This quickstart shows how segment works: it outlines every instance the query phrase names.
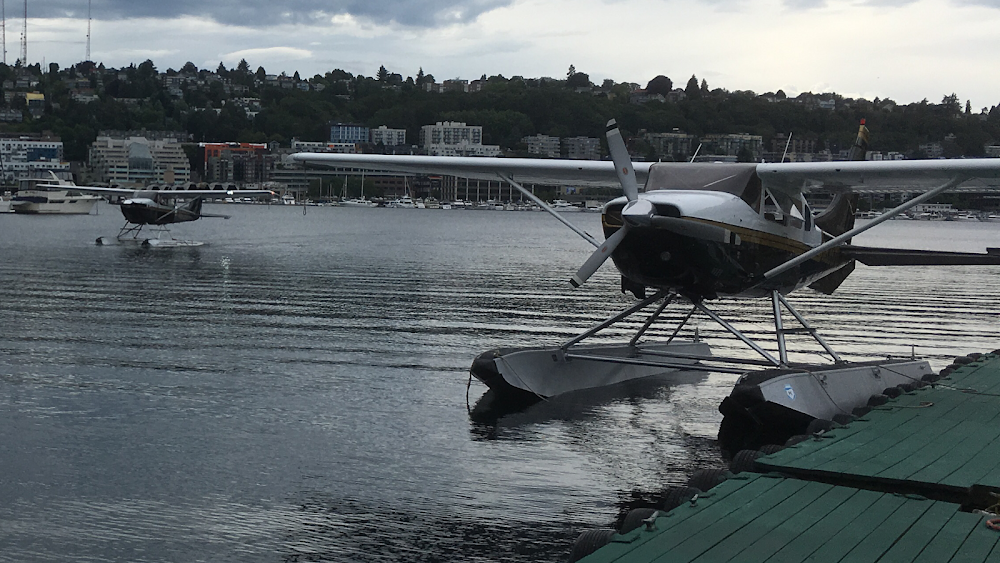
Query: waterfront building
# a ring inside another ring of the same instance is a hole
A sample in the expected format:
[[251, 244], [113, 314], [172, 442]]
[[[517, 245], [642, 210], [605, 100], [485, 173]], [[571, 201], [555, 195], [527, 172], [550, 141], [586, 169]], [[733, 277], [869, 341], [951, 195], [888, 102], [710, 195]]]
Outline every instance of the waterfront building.
[[522, 137], [521, 142], [527, 145], [528, 153], [532, 155], [538, 155], [550, 158], [560, 158], [560, 138], [558, 137], [539, 134], [532, 136]]
[[697, 146], [697, 138], [693, 135], [676, 131], [665, 133], [645, 133], [642, 137], [653, 149], [657, 157], [664, 161], [687, 160], [693, 153]]
[[124, 138], [102, 134], [89, 146], [88, 165], [95, 175], [96, 181], [114, 184], [147, 185], [153, 183], [164, 184], [184, 184], [191, 180], [190, 162], [180, 143], [174, 138], [151, 139], [139, 136], [131, 136]]
[[338, 123], [330, 123], [330, 133], [329, 142], [344, 144], [342, 143], [360, 144], [369, 142], [370, 136], [370, 129], [366, 126], [358, 124], [346, 123]]
[[596, 138], [577, 136], [562, 139], [562, 146], [563, 152], [568, 159], [601, 160], [601, 151], [600, 140]]
[[252, 183], [261, 183], [271, 181], [271, 172], [275, 167], [276, 157], [271, 154], [270, 146], [266, 143], [200, 143], [199, 147], [203, 150], [203, 157], [205, 168], [205, 180], [209, 182], [234, 182], [239, 184]]
[[54, 172], [61, 178], [70, 180], [70, 165], [63, 161], [63, 144], [60, 138], [48, 135], [39, 136], [8, 134], [0, 136], [0, 161], [4, 183], [15, 183], [21, 179], [42, 177], [49, 170]]
[[501, 152], [499, 145], [482, 145], [482, 139], [483, 135], [482, 126], [470, 126], [463, 122], [437, 122], [436, 124], [423, 126], [420, 133], [420, 146], [431, 156], [499, 156]]
[[763, 140], [761, 136], [740, 133], [736, 134], [715, 134], [707, 135], [701, 138], [702, 154], [709, 155], [739, 157], [741, 153], [747, 155], [751, 162], [760, 162], [763, 150]]
[[391, 129], [384, 125], [370, 130], [370, 142], [375, 145], [380, 144], [386, 146], [401, 146], [406, 144], [406, 129]]

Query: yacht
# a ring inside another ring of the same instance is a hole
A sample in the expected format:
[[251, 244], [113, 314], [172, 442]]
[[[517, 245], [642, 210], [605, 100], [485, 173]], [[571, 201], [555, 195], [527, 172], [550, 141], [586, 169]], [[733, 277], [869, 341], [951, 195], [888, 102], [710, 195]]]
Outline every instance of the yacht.
[[411, 209], [416, 207], [411, 197], [409, 196], [405, 196], [393, 201], [389, 205], [390, 207], [403, 208], [409, 208]]
[[340, 203], [341, 206], [352, 207], [376, 207], [377, 203], [373, 202], [373, 201], [361, 198], [352, 198], [343, 200]]
[[581, 208], [573, 205], [566, 201], [557, 199], [558, 200], [553, 200], [551, 207], [556, 211], [563, 212], [577, 212], [581, 211]]
[[50, 171], [51, 179], [30, 179], [21, 181], [21, 187], [13, 197], [10, 203], [10, 210], [19, 214], [89, 214], [100, 197], [95, 195], [87, 195], [74, 191], [75, 184], [71, 181], [63, 180]]

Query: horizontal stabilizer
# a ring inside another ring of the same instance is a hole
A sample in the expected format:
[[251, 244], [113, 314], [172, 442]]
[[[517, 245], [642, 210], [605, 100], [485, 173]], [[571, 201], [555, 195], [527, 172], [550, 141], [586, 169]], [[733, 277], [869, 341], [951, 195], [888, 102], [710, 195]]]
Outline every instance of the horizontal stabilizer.
[[855, 269], [855, 262], [851, 261], [839, 269], [816, 281], [809, 285], [810, 288], [828, 295], [832, 294], [846, 279]]
[[988, 248], [986, 253], [976, 253], [879, 248], [848, 245], [840, 248], [843, 254], [868, 266], [930, 265], [1000, 265], [1000, 248]]

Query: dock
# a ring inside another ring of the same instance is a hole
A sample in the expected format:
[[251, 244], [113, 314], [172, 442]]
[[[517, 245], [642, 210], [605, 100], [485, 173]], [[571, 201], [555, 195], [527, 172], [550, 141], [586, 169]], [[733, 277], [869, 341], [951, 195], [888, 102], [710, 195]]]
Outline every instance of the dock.
[[[1000, 351], [960, 358], [931, 384], [903, 387], [897, 396], [846, 423], [789, 442], [787, 447], [772, 446], [761, 452], [741, 452], [732, 470], [740, 473], [718, 477], [721, 483], [702, 493], [688, 493], [680, 505], [633, 510], [618, 531], [592, 531], [576, 543], [572, 559], [588, 563], [705, 562], [820, 562], [853, 561], [882, 562], [938, 561], [1000, 562]], [[604, 545], [584, 556], [587, 545]]]

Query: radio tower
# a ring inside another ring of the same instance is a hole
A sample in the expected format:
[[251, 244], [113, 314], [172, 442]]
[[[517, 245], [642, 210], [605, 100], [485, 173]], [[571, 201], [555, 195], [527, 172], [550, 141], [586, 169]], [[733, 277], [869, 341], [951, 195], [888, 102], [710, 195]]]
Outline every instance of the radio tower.
[[3, 64], [6, 65], [6, 30], [5, 7], [5, 0], [0, 0], [0, 17], [2, 17], [2, 27], [0, 27], [0, 31], [2, 31], [2, 42]]
[[85, 61], [91, 61], [91, 0], [88, 0], [88, 26], [87, 33], [86, 52]]
[[27, 66], [27, 0], [24, 0], [24, 11], [23, 26], [21, 40], [20, 58], [22, 66]]

